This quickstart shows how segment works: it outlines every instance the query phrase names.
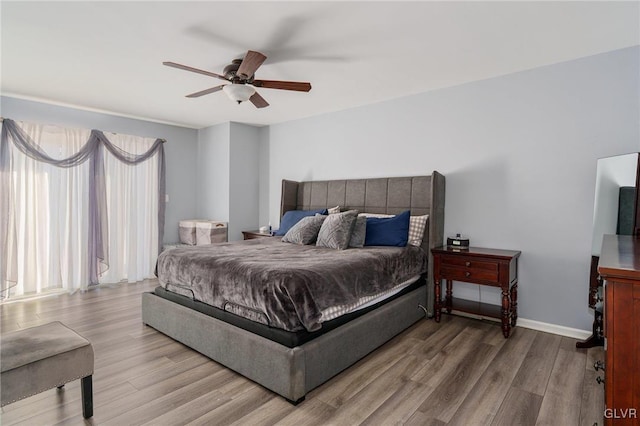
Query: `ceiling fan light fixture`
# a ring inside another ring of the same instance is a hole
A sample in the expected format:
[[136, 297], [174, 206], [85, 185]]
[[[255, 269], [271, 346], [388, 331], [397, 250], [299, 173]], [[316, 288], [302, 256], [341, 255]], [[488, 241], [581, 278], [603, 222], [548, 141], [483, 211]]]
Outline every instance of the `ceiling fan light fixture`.
[[228, 84], [223, 87], [223, 90], [231, 100], [235, 101], [239, 103], [249, 100], [254, 93], [256, 92], [254, 87], [244, 84]]
[[184, 65], [178, 63], [165, 61], [163, 65], [191, 72], [197, 73], [224, 80], [232, 84], [223, 84], [193, 93], [186, 95], [187, 98], [196, 98], [220, 91], [224, 91], [230, 99], [239, 104], [246, 101], [250, 101], [256, 108], [265, 108], [270, 104], [258, 93], [254, 87], [304, 92], [310, 92], [311, 84], [307, 82], [268, 80], [255, 80], [255, 72], [267, 58], [265, 55], [259, 52], [249, 50], [243, 59], [236, 59], [230, 64], [225, 67], [222, 75]]

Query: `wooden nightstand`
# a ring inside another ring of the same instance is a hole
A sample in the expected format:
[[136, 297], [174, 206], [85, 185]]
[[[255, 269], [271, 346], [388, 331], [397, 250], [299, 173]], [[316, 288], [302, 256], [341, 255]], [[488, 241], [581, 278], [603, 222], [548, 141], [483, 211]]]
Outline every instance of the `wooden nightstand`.
[[[521, 252], [517, 251], [471, 247], [466, 249], [442, 247], [432, 249], [434, 262], [435, 318], [436, 322], [440, 321], [441, 311], [445, 308], [448, 314], [453, 310], [484, 316], [501, 319], [504, 338], [509, 337], [511, 327], [515, 326], [517, 318], [517, 294], [518, 272], [517, 262]], [[453, 280], [463, 282], [502, 288], [502, 306], [493, 305], [460, 299], [452, 298], [452, 284]], [[446, 280], [446, 293], [444, 303], [441, 299], [441, 280]]]
[[268, 237], [272, 237], [272, 235], [268, 233], [262, 233], [257, 230], [252, 230], [250, 231], [242, 231], [243, 236], [245, 241], [246, 240]]

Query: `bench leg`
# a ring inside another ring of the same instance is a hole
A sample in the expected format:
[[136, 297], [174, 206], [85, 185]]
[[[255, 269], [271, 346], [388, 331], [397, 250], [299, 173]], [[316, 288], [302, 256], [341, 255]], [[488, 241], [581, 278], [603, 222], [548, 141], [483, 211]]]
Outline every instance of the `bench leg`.
[[93, 416], [93, 404], [92, 381], [92, 374], [81, 379], [81, 388], [82, 404], [83, 418], [89, 418]]

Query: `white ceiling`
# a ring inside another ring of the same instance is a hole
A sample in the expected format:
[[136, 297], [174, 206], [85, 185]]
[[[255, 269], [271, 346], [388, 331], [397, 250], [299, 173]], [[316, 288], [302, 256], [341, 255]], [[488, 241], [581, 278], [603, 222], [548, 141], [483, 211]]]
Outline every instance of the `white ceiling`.
[[[520, 71], [640, 44], [640, 2], [626, 2], [214, 2], [1, 2], [1, 93], [5, 95], [46, 101], [190, 127], [200, 128], [228, 121], [265, 125], [335, 111]], [[248, 49], [262, 52], [269, 57], [256, 74], [259, 79], [310, 81], [313, 87], [309, 94], [259, 88], [261, 95], [272, 105], [260, 110], [247, 102], [237, 106], [222, 91], [195, 99], [184, 98], [186, 94], [219, 85], [221, 80], [163, 66], [162, 61], [172, 61], [219, 73], [233, 58], [241, 58]]]

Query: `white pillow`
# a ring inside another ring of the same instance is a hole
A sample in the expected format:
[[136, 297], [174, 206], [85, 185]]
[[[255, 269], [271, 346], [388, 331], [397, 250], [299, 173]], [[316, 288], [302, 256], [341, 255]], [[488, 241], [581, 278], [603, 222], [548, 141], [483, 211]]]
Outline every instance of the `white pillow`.
[[[410, 216], [409, 230], [408, 235], [408, 244], [420, 247], [423, 239], [427, 221], [429, 215], [423, 215], [421, 216]], [[383, 218], [394, 217], [395, 215], [384, 214], [366, 213], [362, 213], [358, 215], [360, 216], [376, 218]]]
[[330, 214], [336, 214], [340, 213], [340, 206], [335, 206], [337, 207], [329, 208], [327, 210], [329, 215]]

